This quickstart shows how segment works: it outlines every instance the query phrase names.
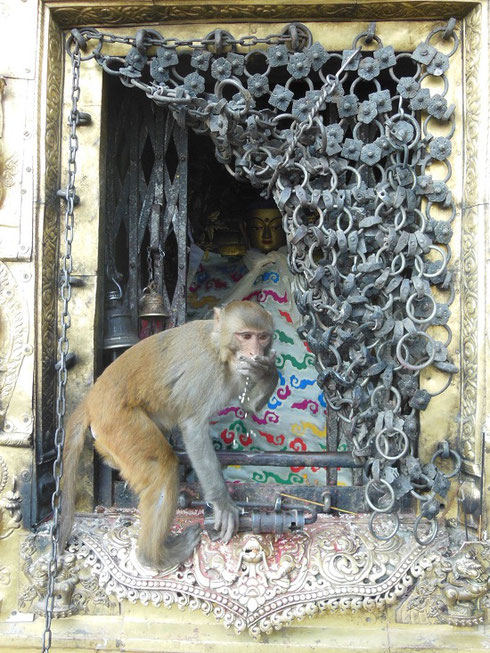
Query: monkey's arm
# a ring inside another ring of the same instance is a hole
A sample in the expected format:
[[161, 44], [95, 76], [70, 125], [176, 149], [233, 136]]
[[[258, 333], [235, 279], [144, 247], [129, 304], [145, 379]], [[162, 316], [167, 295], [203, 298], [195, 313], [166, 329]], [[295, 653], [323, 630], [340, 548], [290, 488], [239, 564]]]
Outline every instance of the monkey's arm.
[[277, 384], [278, 378], [278, 374], [275, 363], [276, 355], [276, 351], [272, 350], [267, 356], [256, 356], [254, 359], [250, 358], [243, 358], [238, 361], [236, 368], [239, 373], [249, 378], [251, 383], [246, 393], [242, 404], [244, 409], [255, 413], [261, 410], [266, 404], [273, 392]]
[[181, 424], [182, 435], [186, 450], [204, 493], [205, 501], [211, 503], [214, 511], [214, 526], [223, 541], [228, 542], [238, 529], [238, 509], [230, 496], [223, 477], [221, 468], [208, 433], [208, 423], [189, 419]]

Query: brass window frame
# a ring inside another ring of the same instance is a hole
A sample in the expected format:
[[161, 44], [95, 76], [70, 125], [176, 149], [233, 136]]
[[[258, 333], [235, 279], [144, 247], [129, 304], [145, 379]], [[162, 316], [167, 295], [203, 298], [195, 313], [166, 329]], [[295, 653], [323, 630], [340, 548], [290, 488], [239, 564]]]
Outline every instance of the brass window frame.
[[[43, 1], [40, 15], [41, 27], [39, 109], [41, 128], [38, 158], [40, 198], [37, 231], [36, 275], [37, 279], [37, 367], [35, 393], [37, 439], [49, 428], [49, 412], [54, 405], [53, 354], [56, 350], [57, 278], [59, 242], [59, 208], [56, 193], [63, 183], [66, 137], [66, 112], [69, 89], [63, 80], [69, 79], [63, 45], [63, 33], [73, 27], [91, 25], [119, 33], [136, 32], [136, 25], [162, 25], [165, 33], [192, 29], [195, 22], [203, 33], [224, 24], [233, 32], [249, 33], [252, 25], [273, 32], [275, 23], [283, 24], [294, 19], [304, 22], [315, 31], [335, 20], [334, 38], [339, 38], [344, 24], [349, 25], [349, 33], [355, 35], [371, 20], [381, 20], [378, 29], [391, 27], [388, 21], [400, 21], [397, 37], [418, 43], [417, 36], [425, 37], [429, 30], [422, 25], [454, 16], [461, 20], [461, 77], [465, 82], [457, 132], [453, 138], [456, 165], [450, 182], [460, 216], [464, 207], [464, 217], [455, 233], [452, 265], [459, 260], [456, 286], [459, 293], [460, 311], [452, 316], [452, 327], [456, 327], [452, 353], [460, 365], [461, 373], [451, 389], [422, 416], [421, 459], [428, 459], [434, 444], [448, 435], [458, 442], [463, 456], [463, 479], [478, 487], [482, 470], [485, 418], [489, 411], [486, 402], [488, 344], [485, 339], [488, 311], [484, 284], [487, 249], [485, 245], [486, 185], [484, 172], [487, 168], [486, 138], [488, 131], [485, 70], [486, 44], [486, 5], [476, 2], [404, 2], [316, 3], [295, 1], [286, 3], [246, 2], [161, 2], [133, 1], [122, 6], [108, 2], [77, 2], [66, 0]], [[70, 340], [79, 360], [69, 376], [68, 405], [72, 407], [93, 381], [95, 367], [94, 346], [100, 289], [98, 268], [103, 187], [99, 182], [103, 171], [103, 134], [97, 131], [102, 119], [102, 74], [92, 61], [82, 65], [81, 108], [92, 114], [92, 124], [80, 130], [80, 174], [76, 189], [83, 201], [76, 212], [74, 251], [84, 251], [84, 260], [75, 260], [74, 276], [81, 276], [86, 284], [74, 292], [71, 311], [73, 316]], [[91, 510], [93, 499], [93, 476], [91, 454], [87, 451], [83, 464], [80, 509]], [[427, 385], [438, 382], [427, 378]], [[83, 233], [83, 243], [76, 237]]]

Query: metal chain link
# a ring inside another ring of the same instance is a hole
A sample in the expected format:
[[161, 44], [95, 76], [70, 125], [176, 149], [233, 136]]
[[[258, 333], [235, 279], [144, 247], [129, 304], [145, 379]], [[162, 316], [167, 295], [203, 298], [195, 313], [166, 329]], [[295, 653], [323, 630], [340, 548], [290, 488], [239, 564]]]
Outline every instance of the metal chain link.
[[43, 634], [42, 649], [43, 653], [49, 651], [52, 643], [51, 623], [53, 618], [55, 581], [58, 570], [59, 540], [59, 516], [62, 502], [60, 484], [63, 473], [62, 457], [65, 438], [64, 422], [66, 409], [67, 358], [69, 350], [68, 330], [71, 324], [69, 305], [71, 294], [71, 283], [70, 276], [73, 268], [72, 249], [74, 222], [75, 190], [75, 179], [77, 170], [76, 157], [79, 146], [77, 132], [77, 126], [79, 117], [78, 104], [80, 93], [80, 70], [81, 56], [79, 44], [75, 43], [73, 50], [70, 52], [72, 64], [72, 76], [71, 109], [69, 117], [69, 150], [66, 188], [62, 195], [65, 201], [64, 230], [65, 247], [63, 256], [60, 295], [62, 306], [60, 321], [60, 335], [58, 341], [56, 416], [56, 428], [54, 438], [56, 453], [53, 469], [55, 487], [51, 502], [53, 515], [50, 532], [51, 549], [48, 564], [48, 577], [45, 607], [45, 625]]

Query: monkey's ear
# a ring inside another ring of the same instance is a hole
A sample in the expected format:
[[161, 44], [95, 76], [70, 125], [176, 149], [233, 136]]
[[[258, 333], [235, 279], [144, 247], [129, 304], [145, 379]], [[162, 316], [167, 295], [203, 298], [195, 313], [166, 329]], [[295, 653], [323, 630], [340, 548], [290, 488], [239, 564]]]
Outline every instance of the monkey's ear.
[[221, 315], [222, 309], [216, 307], [213, 309], [214, 313], [214, 331], [218, 331], [220, 330], [221, 322]]

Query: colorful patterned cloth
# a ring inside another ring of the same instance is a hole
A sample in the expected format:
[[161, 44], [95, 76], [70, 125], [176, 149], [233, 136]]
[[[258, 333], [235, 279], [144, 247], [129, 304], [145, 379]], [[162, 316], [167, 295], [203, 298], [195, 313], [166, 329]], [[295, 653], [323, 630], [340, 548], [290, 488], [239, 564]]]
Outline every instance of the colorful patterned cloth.
[[[298, 318], [291, 292], [290, 276], [285, 255], [278, 250], [265, 255], [256, 251], [251, 251], [241, 260], [227, 259], [216, 254], [206, 254], [189, 289], [188, 312], [190, 319], [211, 318], [211, 307], [236, 299], [257, 301], [271, 313], [274, 320], [275, 329], [273, 346], [276, 351], [279, 383], [267, 406], [258, 414], [245, 416], [238, 400], [211, 419], [211, 431], [216, 450], [228, 449], [254, 451], [321, 451], [326, 449], [326, 406], [324, 398], [316, 383], [317, 372], [314, 367], [314, 358], [306, 343], [297, 335]], [[235, 466], [224, 469], [225, 478], [229, 481], [248, 481], [318, 485], [326, 485], [326, 470], [317, 468]]]

